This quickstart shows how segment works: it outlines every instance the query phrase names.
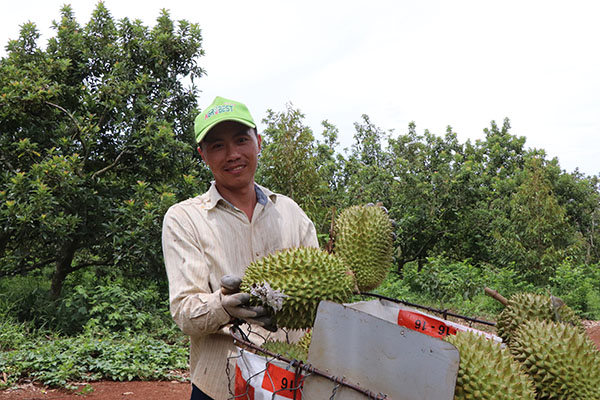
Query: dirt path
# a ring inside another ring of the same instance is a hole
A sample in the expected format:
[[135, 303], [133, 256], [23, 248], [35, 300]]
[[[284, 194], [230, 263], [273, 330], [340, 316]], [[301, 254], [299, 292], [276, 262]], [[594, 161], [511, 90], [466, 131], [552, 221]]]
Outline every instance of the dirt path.
[[600, 349], [600, 321], [584, 321], [584, 325], [589, 336], [599, 349]]
[[70, 400], [76, 399], [111, 400], [119, 399], [128, 400], [149, 400], [153, 399], [168, 400], [176, 400], [189, 399], [191, 391], [191, 385], [188, 383], [174, 382], [138, 382], [140, 381], [125, 382], [101, 381], [78, 385], [79, 389], [75, 393], [63, 390], [55, 389], [49, 389], [37, 386], [31, 384], [23, 385], [18, 388], [0, 391], [0, 400], [44, 400], [48, 399], [57, 400], [61, 399]]

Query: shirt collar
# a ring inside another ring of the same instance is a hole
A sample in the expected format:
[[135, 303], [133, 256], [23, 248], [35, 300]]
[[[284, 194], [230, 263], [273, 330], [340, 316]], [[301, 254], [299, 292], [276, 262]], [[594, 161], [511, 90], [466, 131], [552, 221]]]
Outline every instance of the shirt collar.
[[[276, 194], [265, 188], [255, 183], [254, 186], [257, 198], [258, 203], [264, 207], [269, 200], [274, 203], [276, 200]], [[208, 191], [209, 199], [209, 209], [215, 208], [219, 201], [223, 201], [227, 204], [231, 205], [218, 191], [216, 187], [215, 181], [212, 181], [210, 187]]]

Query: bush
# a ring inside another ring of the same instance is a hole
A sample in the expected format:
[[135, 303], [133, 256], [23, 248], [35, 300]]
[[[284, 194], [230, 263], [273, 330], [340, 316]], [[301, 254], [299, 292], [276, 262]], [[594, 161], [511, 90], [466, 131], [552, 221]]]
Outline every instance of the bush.
[[377, 288], [376, 293], [410, 302], [440, 308], [450, 308], [466, 316], [483, 315], [483, 318], [492, 319], [504, 308], [501, 304], [485, 294], [484, 287], [490, 287], [506, 297], [518, 292], [533, 291], [534, 287], [520, 278], [518, 274], [513, 267], [498, 268], [488, 264], [477, 266], [472, 265], [469, 261], [455, 261], [446, 259], [442, 257], [431, 257], [419, 272], [417, 263], [413, 262], [405, 264], [402, 277], [392, 271], [383, 283]]
[[0, 350], [2, 352], [18, 348], [24, 344], [27, 341], [28, 327], [26, 323], [18, 323], [12, 318], [9, 317], [0, 319]]
[[30, 275], [26, 276], [21, 276], [3, 277], [0, 281], [0, 314], [3, 318], [9, 316], [17, 321], [25, 322], [37, 328], [41, 328], [52, 325], [55, 312], [54, 302], [50, 298], [49, 294], [50, 290], [50, 282], [48, 278], [38, 275]]
[[144, 334], [116, 333], [105, 335], [95, 335], [88, 332], [75, 337], [55, 337], [50, 340], [41, 336], [21, 344], [19, 349], [2, 353], [0, 360], [0, 370], [8, 374], [9, 384], [27, 376], [44, 385], [68, 387], [68, 383], [74, 381], [91, 381], [105, 379], [121, 381], [129, 380], [149, 380], [180, 379], [177, 370], [188, 369], [188, 355], [187, 344], [183, 341], [172, 344], [168, 344]]
[[152, 284], [136, 287], [138, 282], [131, 281], [125, 282], [108, 277], [98, 278], [93, 270], [76, 274], [75, 272], [63, 288], [66, 295], [57, 301], [50, 298], [50, 286], [45, 276], [7, 277], [0, 279], [0, 316], [12, 318], [16, 322], [23, 322], [35, 329], [47, 329], [67, 335], [79, 334], [86, 329], [94, 331], [113, 332], [127, 331], [138, 332], [153, 332], [154, 337], [163, 338], [169, 341], [175, 340], [181, 334], [169, 315], [167, 296], [159, 292], [156, 286]]
[[59, 328], [68, 333], [78, 332], [86, 328], [99, 331], [116, 332], [128, 330], [138, 332], [160, 330], [166, 323], [171, 324], [170, 319], [165, 318], [166, 303], [160, 299], [157, 291], [150, 288], [131, 291], [118, 284], [108, 284], [103, 286], [85, 287], [78, 284], [59, 304], [57, 315], [60, 322]]
[[374, 290], [375, 293], [392, 298], [406, 300], [407, 302], [411, 298], [412, 294], [408, 285], [404, 283], [403, 279], [395, 272], [395, 268], [393, 268], [388, 275], [381, 285]]
[[2, 385], [9, 386], [23, 378], [29, 378], [46, 385], [68, 387], [68, 382], [104, 379], [119, 380], [139, 379], [144, 380], [173, 379], [173, 370], [188, 369], [188, 339], [180, 332], [169, 315], [167, 299], [153, 286], [133, 290], [118, 282], [96, 279], [93, 273], [85, 273], [63, 288], [69, 293], [62, 299], [55, 301], [49, 300], [49, 285], [44, 284], [45, 278], [40, 276], [0, 278], [0, 371], [7, 373], [8, 380]]
[[557, 268], [555, 276], [550, 279], [551, 290], [552, 294], [561, 298], [567, 305], [575, 310], [581, 317], [589, 319], [600, 319], [600, 265], [573, 265], [568, 259], [561, 264]]
[[453, 302], [460, 302], [464, 300], [472, 298], [475, 294], [482, 291], [484, 286], [481, 271], [472, 265], [467, 261], [454, 261], [448, 260], [442, 257], [431, 257], [419, 272], [416, 262], [405, 265], [404, 272], [404, 281], [410, 287], [411, 291], [418, 293], [423, 297], [437, 301], [441, 303]]

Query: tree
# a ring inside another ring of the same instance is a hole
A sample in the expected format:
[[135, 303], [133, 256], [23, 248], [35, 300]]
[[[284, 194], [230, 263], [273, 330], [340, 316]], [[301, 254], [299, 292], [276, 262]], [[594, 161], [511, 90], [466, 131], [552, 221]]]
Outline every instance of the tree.
[[[162, 273], [159, 234], [162, 215], [169, 205], [202, 189], [199, 178], [207, 173], [194, 155], [192, 129], [196, 106], [196, 90], [193, 81], [204, 74], [196, 59], [203, 54], [199, 26], [180, 20], [176, 27], [166, 11], [162, 12], [153, 28], [147, 28], [138, 20], [122, 19], [116, 23], [101, 1], [84, 27], [78, 24], [69, 5], [62, 8], [60, 21], [52, 23], [56, 33], [44, 50], [37, 45], [39, 34], [32, 23], [23, 24], [19, 38], [8, 43], [8, 56], [0, 61], [0, 140], [2, 173], [0, 180], [0, 276], [52, 269], [52, 295], [59, 297], [65, 277], [76, 270], [92, 265]], [[193, 83], [187, 88], [183, 82], [188, 80]]]
[[510, 213], [507, 219], [495, 221], [496, 228], [493, 235], [497, 243], [495, 257], [498, 264], [506, 266], [510, 263], [515, 263], [515, 267], [528, 281], [540, 285], [547, 284], [550, 277], [554, 275], [555, 270], [565, 257], [574, 255], [581, 250], [582, 243], [572, 226], [568, 222], [565, 208], [559, 204], [553, 193], [551, 184], [544, 174], [541, 158], [530, 158], [526, 164], [526, 168], [522, 171], [523, 179], [510, 201]]
[[391, 133], [382, 129], [374, 124], [368, 115], [362, 115], [362, 121], [354, 123], [355, 132], [354, 139], [350, 154], [344, 165], [341, 179], [344, 190], [343, 206], [379, 202], [389, 208], [391, 200], [389, 190], [391, 186], [393, 175], [389, 168], [390, 160], [390, 155], [386, 148], [387, 141]]
[[327, 184], [320, 174], [320, 168], [314, 136], [310, 128], [303, 124], [304, 115], [290, 104], [286, 104], [286, 109], [281, 112], [267, 111], [267, 116], [263, 121], [265, 126], [259, 165], [257, 172], [257, 181], [274, 191], [281, 193], [290, 197], [298, 203], [317, 226], [327, 211], [323, 209], [321, 199], [327, 189]]
[[426, 130], [423, 135], [416, 134], [415, 123], [410, 123], [408, 133], [390, 140], [391, 163], [389, 169], [393, 175], [392, 204], [391, 215], [398, 223], [398, 246], [397, 259], [399, 273], [405, 263], [416, 260], [421, 265], [437, 248], [439, 252], [443, 252], [450, 246], [446, 244], [457, 231], [458, 214], [467, 206], [463, 201], [463, 191], [455, 189], [459, 183], [455, 176], [461, 167], [460, 159], [456, 156], [462, 152], [462, 147], [458, 142], [456, 135], [449, 126], [445, 137], [439, 137]]

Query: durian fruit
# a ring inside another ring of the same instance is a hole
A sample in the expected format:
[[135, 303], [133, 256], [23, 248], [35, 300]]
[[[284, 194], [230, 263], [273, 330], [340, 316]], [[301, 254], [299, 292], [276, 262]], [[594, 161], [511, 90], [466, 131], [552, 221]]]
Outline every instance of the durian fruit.
[[521, 371], [519, 363], [514, 360], [507, 348], [503, 348], [499, 343], [487, 339], [483, 336], [467, 331], [458, 331], [456, 335], [447, 336], [444, 340], [452, 344], [458, 349], [460, 356], [460, 361], [455, 390], [455, 400], [461, 400], [465, 399], [474, 400], [492, 399], [499, 400], [519, 400], [523, 399], [534, 400], [535, 396], [533, 383], [529, 377]]
[[300, 339], [297, 344], [302, 348], [308, 353], [308, 352], [312, 338], [312, 330], [308, 330]]
[[508, 299], [508, 304], [498, 316], [496, 326], [498, 335], [502, 338], [504, 342], [510, 344], [513, 332], [523, 324], [524, 321], [536, 319], [550, 321], [556, 321], [558, 316], [559, 322], [565, 323], [574, 325], [583, 332], [584, 328], [579, 318], [571, 308], [563, 304], [559, 306], [553, 303], [550, 296], [530, 293], [519, 293], [512, 296]]
[[[356, 284], [354, 276], [339, 258], [317, 248], [295, 248], [278, 251], [250, 264], [247, 269], [241, 283], [241, 290], [252, 294], [254, 289], [267, 283], [271, 288], [283, 294], [283, 301], [280, 309], [273, 314], [275, 324], [279, 327], [294, 329], [308, 328], [313, 326], [319, 302], [325, 300], [341, 303], [349, 301]], [[260, 303], [255, 299], [255, 304]]]
[[276, 354], [277, 355], [281, 355], [288, 358], [292, 360], [298, 360], [304, 362], [308, 359], [308, 351], [302, 346], [298, 343], [289, 343], [285, 341], [275, 340], [269, 340], [264, 342], [261, 346], [264, 349]]
[[348, 266], [355, 273], [359, 291], [368, 291], [377, 287], [382, 283], [389, 271], [393, 260], [392, 226], [391, 221], [386, 212], [381, 207], [375, 206], [362, 205], [348, 207], [340, 213], [335, 222], [334, 235], [334, 251]]
[[550, 321], [531, 320], [523, 322], [519, 328], [513, 333], [513, 338], [510, 349], [515, 359], [521, 363], [523, 370], [533, 379], [539, 399], [567, 399], [600, 400], [600, 353], [588, 337], [572, 325]]

